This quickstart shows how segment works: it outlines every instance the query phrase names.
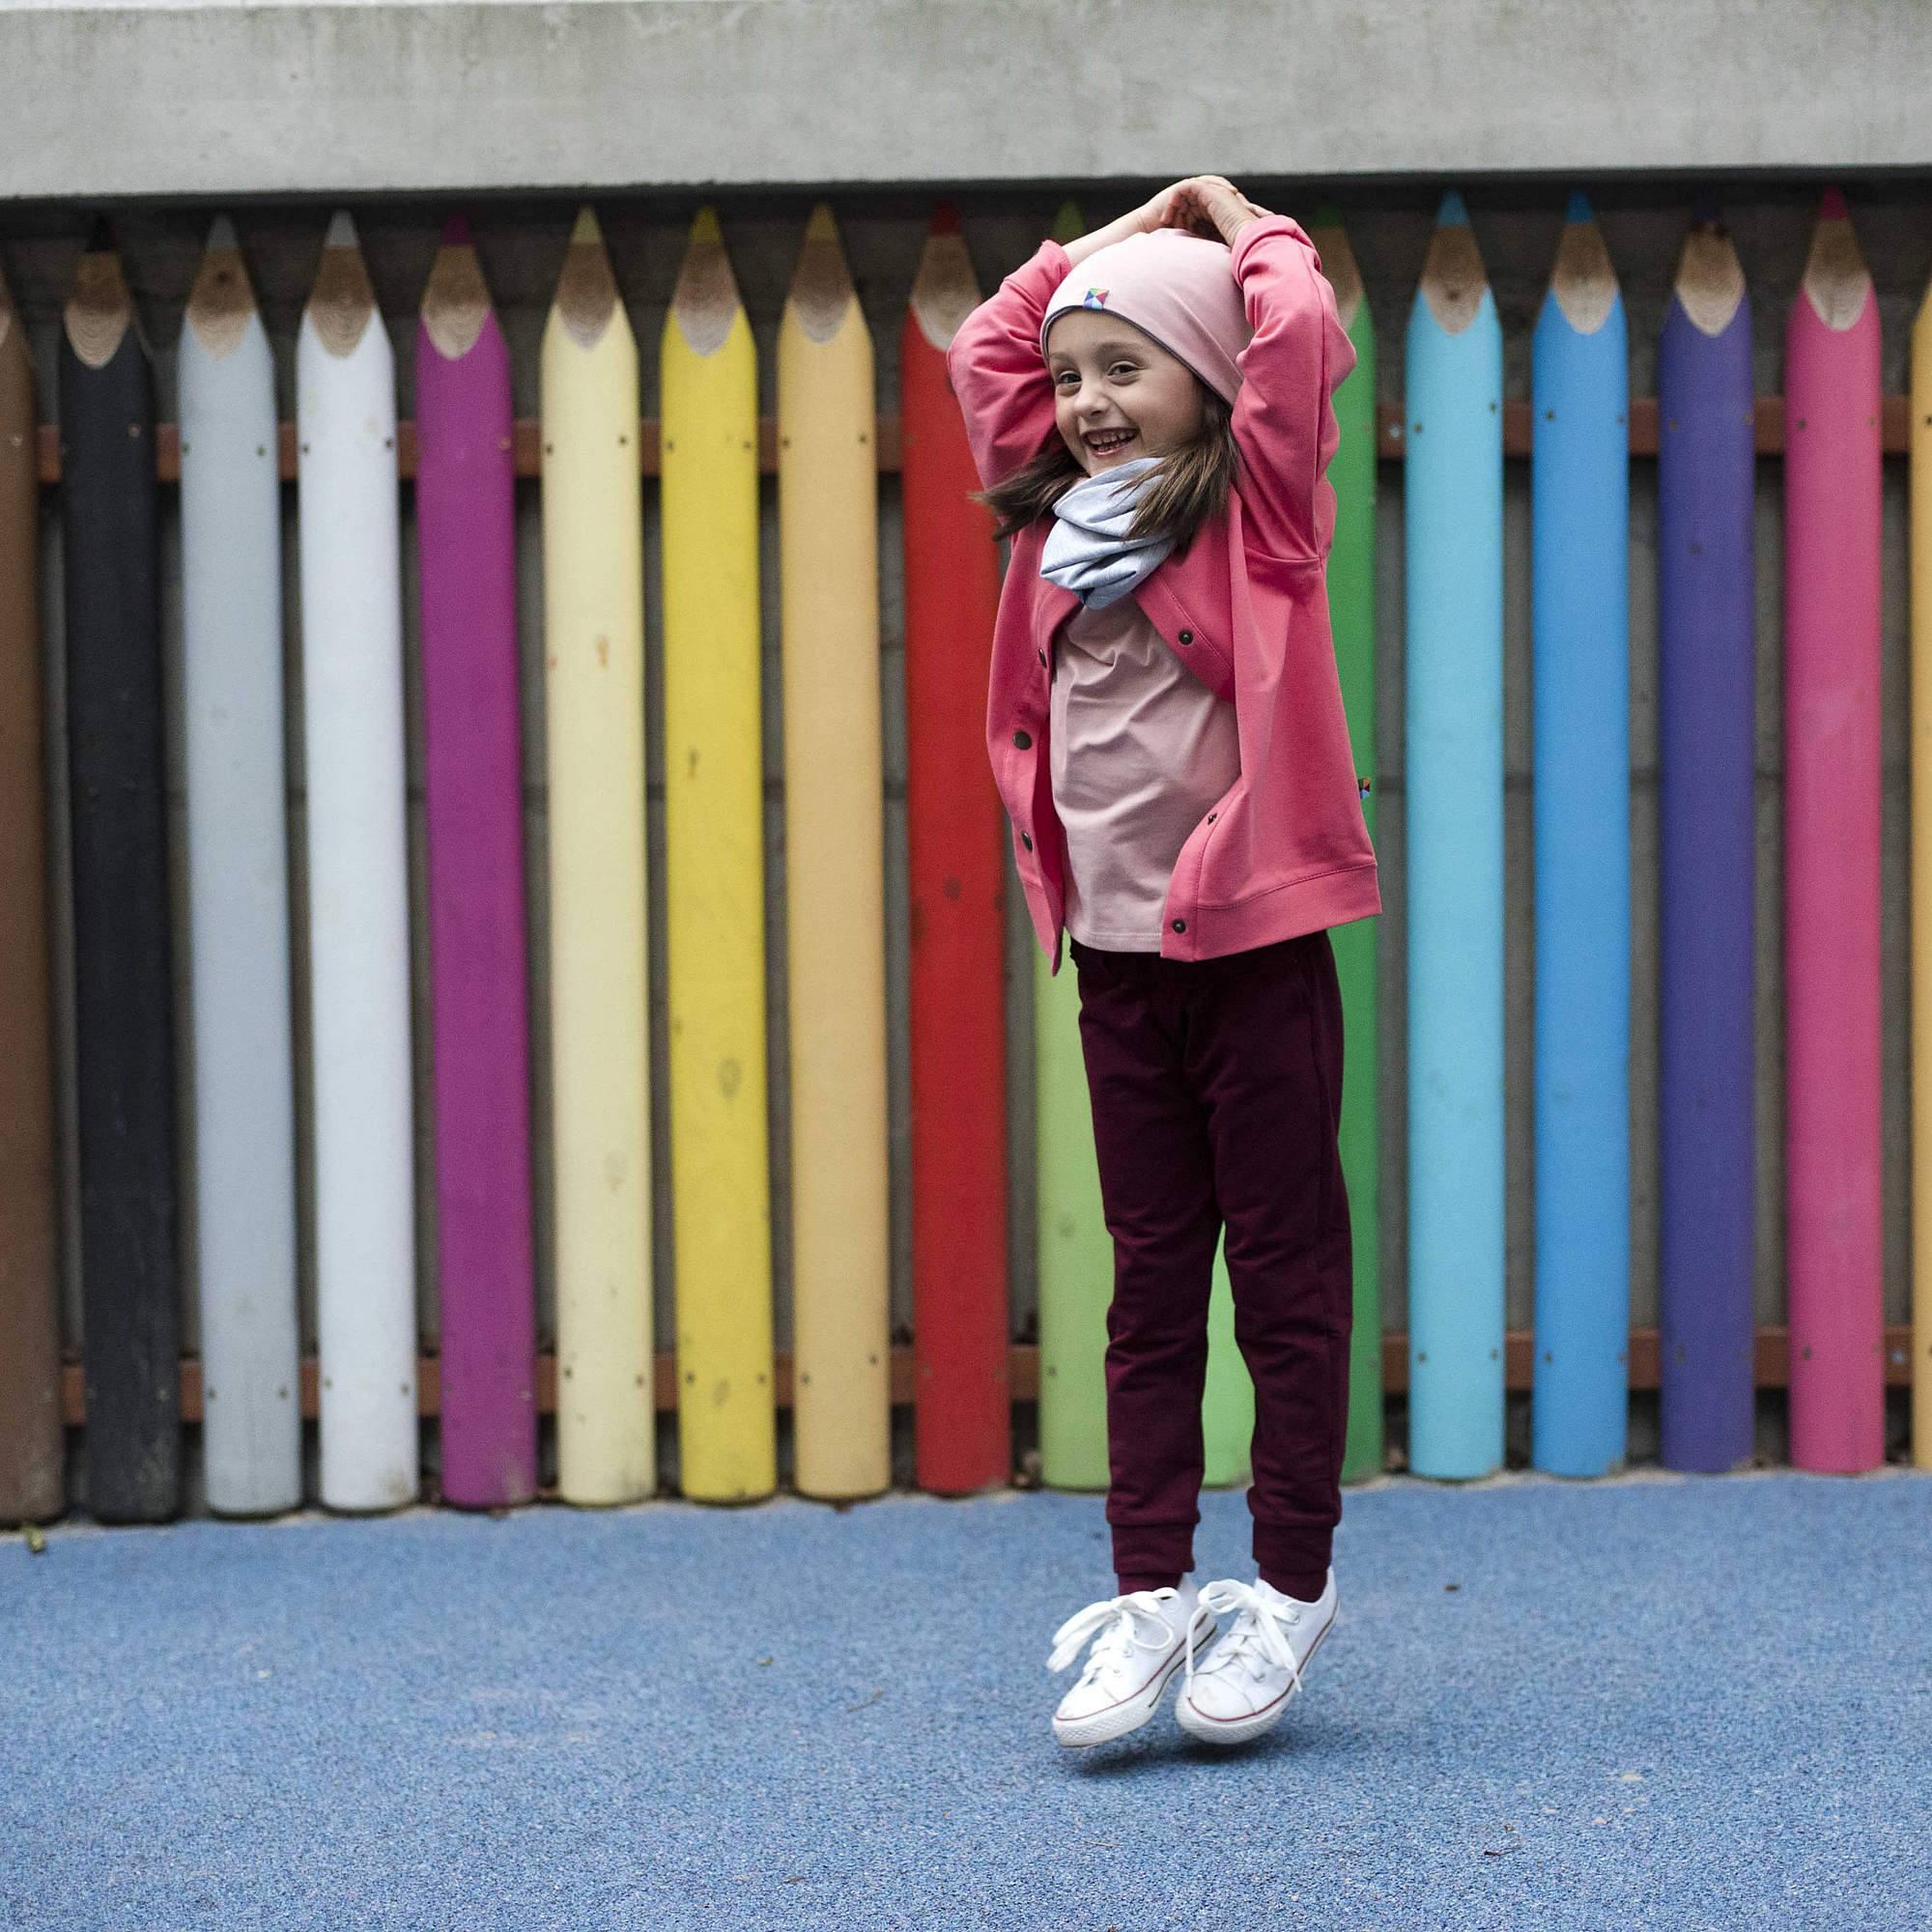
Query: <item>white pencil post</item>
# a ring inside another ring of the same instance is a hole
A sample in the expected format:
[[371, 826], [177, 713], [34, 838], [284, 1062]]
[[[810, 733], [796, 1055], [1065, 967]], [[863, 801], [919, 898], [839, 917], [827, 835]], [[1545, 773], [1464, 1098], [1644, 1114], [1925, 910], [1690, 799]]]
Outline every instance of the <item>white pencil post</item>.
[[299, 522], [313, 1072], [322, 1499], [331, 1509], [381, 1510], [415, 1501], [418, 1482], [409, 934], [398, 486], [393, 354], [347, 213], [332, 221], [298, 342]]

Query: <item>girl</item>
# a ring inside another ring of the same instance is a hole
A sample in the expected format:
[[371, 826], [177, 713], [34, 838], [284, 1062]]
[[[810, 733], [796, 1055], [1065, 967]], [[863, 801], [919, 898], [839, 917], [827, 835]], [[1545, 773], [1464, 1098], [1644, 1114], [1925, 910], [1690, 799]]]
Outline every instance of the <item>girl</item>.
[[[1381, 911], [1337, 677], [1323, 582], [1335, 496], [1322, 474], [1340, 438], [1329, 398], [1355, 359], [1313, 244], [1298, 223], [1258, 208], [1222, 177], [1197, 176], [1065, 247], [1049, 241], [958, 329], [948, 361], [987, 500], [1013, 545], [995, 623], [987, 742], [1032, 921], [1057, 974], [1063, 930], [1071, 941], [1104, 1209], [1116, 1255], [1106, 1361], [1114, 1594], [1061, 1625], [1048, 1663], [1062, 1670], [1094, 1639], [1087, 1665], [1053, 1716], [1061, 1744], [1100, 1744], [1144, 1724], [1184, 1664], [1179, 1721], [1195, 1736], [1234, 1744], [1276, 1722], [1336, 1614], [1330, 1541], [1338, 1520], [1351, 1311], [1351, 1231], [1337, 1145], [1343, 1018], [1327, 927]], [[1192, 1581], [1211, 1264], [1224, 1224], [1238, 1343], [1254, 1382], [1253, 1580]], [[1208, 1649], [1222, 1611], [1234, 1624]]]

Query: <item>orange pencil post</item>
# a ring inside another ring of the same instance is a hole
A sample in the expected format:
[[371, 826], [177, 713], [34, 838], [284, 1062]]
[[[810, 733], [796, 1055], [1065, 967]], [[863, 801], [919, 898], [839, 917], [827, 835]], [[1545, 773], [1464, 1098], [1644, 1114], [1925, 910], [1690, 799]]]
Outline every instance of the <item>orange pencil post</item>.
[[890, 1487], [890, 1285], [881, 707], [878, 662], [876, 403], [872, 345], [830, 209], [813, 211], [784, 306], [778, 343], [779, 485], [792, 1170], [795, 1483], [801, 1493], [830, 1499], [874, 1494]]

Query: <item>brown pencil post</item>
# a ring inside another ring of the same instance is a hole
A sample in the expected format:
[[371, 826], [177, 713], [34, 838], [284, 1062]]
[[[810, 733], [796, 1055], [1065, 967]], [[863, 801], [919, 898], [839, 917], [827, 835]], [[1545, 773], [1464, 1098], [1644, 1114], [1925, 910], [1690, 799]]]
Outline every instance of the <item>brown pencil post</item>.
[[0, 278], [0, 906], [7, 908], [0, 925], [0, 1521], [49, 1520], [64, 1508], [58, 1321], [58, 1266], [44, 794], [45, 771], [37, 560], [39, 498], [34, 388], [22, 324]]

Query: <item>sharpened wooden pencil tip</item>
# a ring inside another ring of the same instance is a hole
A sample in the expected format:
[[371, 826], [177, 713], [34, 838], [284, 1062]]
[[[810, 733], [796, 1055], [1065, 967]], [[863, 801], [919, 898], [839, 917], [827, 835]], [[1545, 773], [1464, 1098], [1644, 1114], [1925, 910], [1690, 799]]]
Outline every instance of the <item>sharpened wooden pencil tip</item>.
[[377, 309], [373, 288], [349, 214], [343, 210], [331, 221], [304, 313], [326, 354], [341, 358], [353, 355]]
[[1602, 233], [1583, 200], [1581, 213], [1577, 213], [1577, 198], [1573, 196], [1558, 244], [1549, 294], [1574, 331], [1592, 334], [1602, 327], [1615, 310], [1620, 296], [1614, 268]]
[[473, 240], [468, 219], [461, 213], [451, 213], [443, 224], [441, 239], [445, 245], [470, 245]]
[[612, 268], [594, 213], [586, 204], [574, 224], [553, 307], [571, 338], [582, 349], [593, 348], [610, 327], [621, 304]]
[[1719, 222], [1694, 219], [1682, 246], [1673, 285], [1674, 293], [1691, 325], [1707, 336], [1714, 337], [1723, 332], [1747, 298], [1747, 287], [1734, 246]]
[[713, 355], [725, 344], [742, 304], [714, 210], [704, 208], [694, 222], [671, 302], [669, 325], [681, 333], [687, 345], [701, 357]]
[[909, 297], [909, 309], [928, 343], [942, 353], [949, 348], [960, 326], [980, 301], [968, 250], [956, 225], [947, 230], [936, 223], [924, 245]]
[[828, 342], [838, 330], [856, 299], [848, 267], [829, 208], [822, 204], [812, 213], [786, 298], [786, 306], [813, 342]]
[[1842, 194], [1834, 187], [1824, 195], [1800, 286], [1825, 327], [1836, 331], [1856, 327], [1875, 292]]
[[88, 249], [76, 269], [73, 285], [63, 310], [63, 327], [75, 355], [89, 368], [102, 368], [112, 358], [133, 319], [133, 309], [118, 254], [111, 247]]
[[1451, 189], [1444, 197], [1437, 223], [1427, 249], [1417, 294], [1446, 334], [1460, 334], [1477, 320], [1487, 289], [1487, 278], [1478, 244], [1460, 195]]
[[223, 217], [214, 221], [184, 312], [184, 340], [190, 333], [208, 356], [217, 360], [232, 353], [244, 337], [256, 305], [231, 220]]
[[1338, 206], [1326, 202], [1309, 215], [1306, 230], [1317, 248], [1321, 272], [1335, 293], [1339, 320], [1350, 330], [1365, 296], [1361, 276]]
[[[466, 223], [458, 217], [445, 228], [445, 240], [435, 257], [420, 307], [422, 327], [431, 344], [445, 359], [456, 360], [467, 355], [479, 339], [489, 320], [491, 306], [488, 289]], [[453, 239], [448, 229], [460, 231]]]

